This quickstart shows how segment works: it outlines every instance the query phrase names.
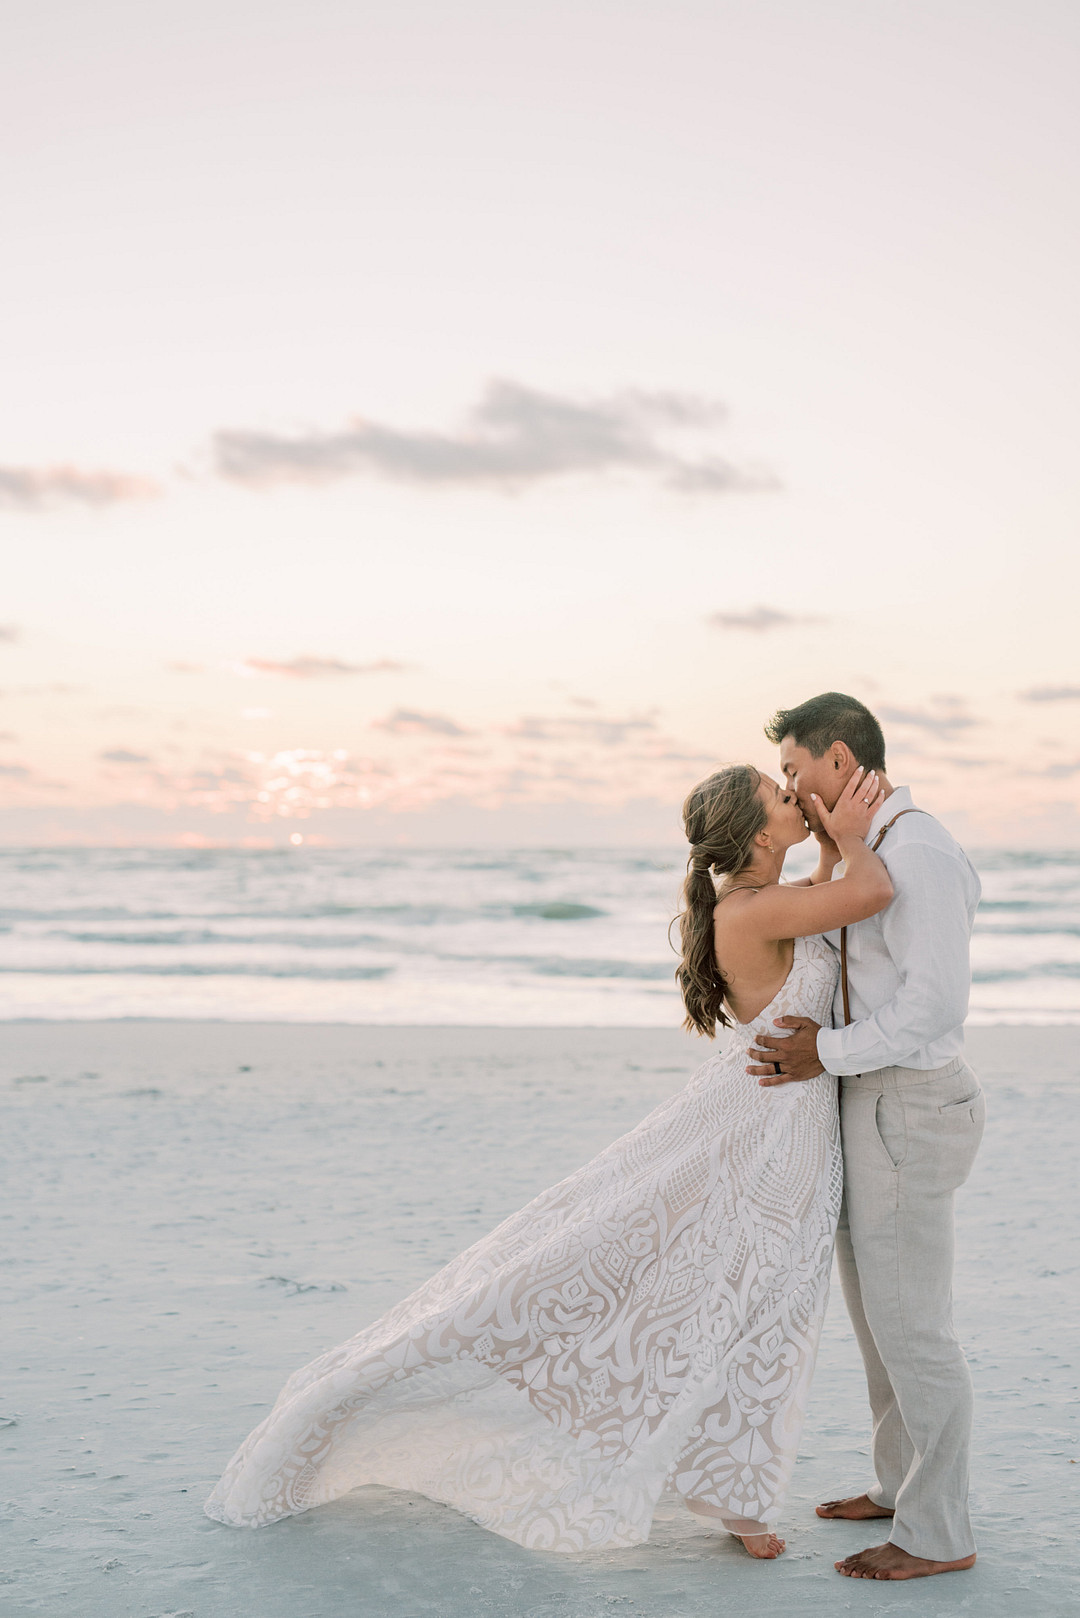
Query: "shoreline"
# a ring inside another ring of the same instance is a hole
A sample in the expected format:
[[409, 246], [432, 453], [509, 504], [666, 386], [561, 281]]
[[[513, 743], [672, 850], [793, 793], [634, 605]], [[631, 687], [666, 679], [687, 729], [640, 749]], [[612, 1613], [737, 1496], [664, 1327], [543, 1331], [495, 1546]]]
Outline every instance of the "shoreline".
[[[119, 1028], [146, 1025], [179, 1029], [206, 1026], [251, 1029], [353, 1030], [359, 1032], [420, 1032], [426, 1035], [449, 1031], [509, 1034], [601, 1033], [616, 1037], [640, 1034], [652, 1037], [684, 1039], [705, 1052], [722, 1046], [724, 1031], [720, 1030], [715, 1042], [684, 1034], [678, 1026], [652, 1023], [494, 1022], [383, 1022], [321, 1019], [309, 1021], [295, 1018], [177, 1017], [152, 1016], [4, 1017], [0, 1012], [0, 1029], [21, 1027], [44, 1028], [56, 1027]], [[1063, 1035], [1080, 1026], [1080, 1013], [1076, 1022], [1058, 1016], [1056, 1020], [1038, 1021], [1018, 1012], [1015, 1017], [984, 1022], [968, 1020], [965, 1024], [965, 1038], [988, 1036], [996, 1031], [1036, 1030], [1043, 1033]], [[1080, 1035], [1076, 1049], [1080, 1069]]]
[[[643, 1025], [566, 1024], [368, 1023], [143, 1018], [28, 1019], [0, 1020], [0, 1094], [4, 1073], [17, 1049], [19, 1032], [40, 1037], [42, 1050], [52, 1049], [61, 1060], [66, 1036], [77, 1033], [91, 1042], [102, 1040], [107, 1048], [126, 1031], [144, 1030], [155, 1043], [175, 1040], [181, 1049], [201, 1043], [200, 1030], [214, 1030], [225, 1052], [253, 1040], [272, 1039], [280, 1052], [295, 1052], [295, 1059], [326, 1042], [335, 1055], [358, 1054], [383, 1042], [394, 1059], [428, 1059], [431, 1040], [470, 1053], [478, 1040], [493, 1051], [519, 1044], [573, 1055], [575, 1043], [595, 1059], [610, 1051], [616, 1058], [627, 1040], [656, 1049], [668, 1059], [685, 1065], [686, 1080], [711, 1055], [725, 1048], [726, 1030], [711, 1042], [678, 1028]], [[1072, 1023], [996, 1023], [965, 1026], [965, 1056], [980, 1077], [990, 1082], [1006, 1074], [1014, 1084], [1050, 1076], [1080, 1078], [1080, 1033]]]

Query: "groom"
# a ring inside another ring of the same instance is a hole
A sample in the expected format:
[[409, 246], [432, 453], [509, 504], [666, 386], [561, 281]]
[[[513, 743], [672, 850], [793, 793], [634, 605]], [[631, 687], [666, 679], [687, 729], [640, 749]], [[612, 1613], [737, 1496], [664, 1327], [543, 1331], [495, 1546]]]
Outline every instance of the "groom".
[[952, 1322], [953, 1193], [967, 1179], [981, 1139], [985, 1108], [979, 1084], [963, 1057], [963, 1027], [970, 985], [969, 939], [980, 892], [979, 878], [962, 850], [937, 820], [913, 806], [909, 789], [887, 781], [882, 729], [868, 709], [854, 698], [830, 691], [774, 716], [765, 733], [779, 745], [783, 772], [824, 852], [838, 858], [816, 813], [812, 793], [831, 811], [856, 766], [877, 770], [886, 798], [866, 837], [888, 869], [895, 895], [885, 912], [827, 937], [842, 958], [831, 1029], [804, 1018], [778, 1018], [784, 1037], [759, 1036], [748, 1071], [769, 1085], [809, 1079], [825, 1071], [840, 1076], [845, 1190], [836, 1247], [845, 1297], [866, 1370], [873, 1421], [872, 1457], [877, 1480], [868, 1493], [818, 1506], [818, 1515], [831, 1518], [893, 1518], [889, 1540], [834, 1564], [846, 1577], [904, 1579], [969, 1568], [976, 1559], [967, 1501], [972, 1399], [969, 1371]]

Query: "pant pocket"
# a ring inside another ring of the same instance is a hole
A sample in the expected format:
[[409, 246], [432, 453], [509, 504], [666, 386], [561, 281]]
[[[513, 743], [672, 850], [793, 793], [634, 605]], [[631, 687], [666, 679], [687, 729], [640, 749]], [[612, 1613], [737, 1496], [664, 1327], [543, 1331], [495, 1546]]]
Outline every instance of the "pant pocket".
[[892, 1167], [899, 1168], [903, 1162], [907, 1152], [907, 1131], [902, 1102], [899, 1096], [890, 1091], [877, 1096], [875, 1108], [875, 1124], [878, 1137]]
[[984, 1093], [980, 1091], [955, 1103], [942, 1106], [935, 1121], [939, 1152], [945, 1154], [942, 1160], [945, 1190], [957, 1190], [967, 1180], [982, 1140], [986, 1114], [986, 1106]]
[[942, 1114], [947, 1114], [965, 1109], [972, 1110], [982, 1101], [982, 1089], [977, 1087], [972, 1092], [956, 1100], [950, 1101], [940, 1106], [938, 1110]]

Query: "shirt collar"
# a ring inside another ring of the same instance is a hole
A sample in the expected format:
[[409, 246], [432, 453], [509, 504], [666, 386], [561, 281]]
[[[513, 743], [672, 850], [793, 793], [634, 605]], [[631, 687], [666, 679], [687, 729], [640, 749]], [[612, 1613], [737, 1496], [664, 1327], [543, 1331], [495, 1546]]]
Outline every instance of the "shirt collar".
[[868, 846], [872, 845], [874, 839], [880, 830], [899, 812], [913, 807], [911, 789], [906, 786], [897, 786], [875, 814], [865, 839]]

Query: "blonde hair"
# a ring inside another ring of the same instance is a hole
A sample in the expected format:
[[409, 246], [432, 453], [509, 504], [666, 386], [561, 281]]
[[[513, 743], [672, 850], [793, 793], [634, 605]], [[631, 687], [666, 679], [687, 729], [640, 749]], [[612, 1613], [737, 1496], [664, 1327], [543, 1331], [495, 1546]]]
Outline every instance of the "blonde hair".
[[762, 776], [751, 765], [728, 765], [694, 787], [683, 804], [683, 824], [691, 849], [682, 890], [683, 910], [679, 913], [681, 958], [676, 974], [686, 1011], [683, 1028], [713, 1038], [718, 1024], [727, 1027], [730, 1022], [722, 1006], [728, 987], [716, 962], [713, 919], [718, 890], [712, 873], [733, 877], [751, 862], [755, 837], [767, 826], [768, 815], [759, 795]]

